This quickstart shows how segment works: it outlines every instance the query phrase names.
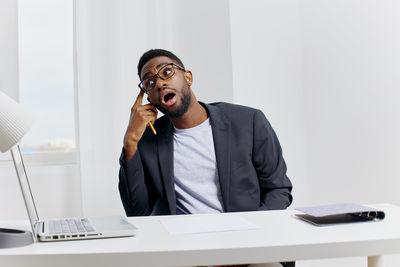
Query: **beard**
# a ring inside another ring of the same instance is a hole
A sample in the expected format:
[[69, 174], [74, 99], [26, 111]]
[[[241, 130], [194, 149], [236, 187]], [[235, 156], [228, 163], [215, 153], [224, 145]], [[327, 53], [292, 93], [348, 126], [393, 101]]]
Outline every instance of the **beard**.
[[180, 99], [181, 104], [174, 110], [168, 110], [163, 107], [160, 105], [155, 105], [157, 109], [159, 109], [162, 113], [171, 118], [177, 118], [185, 114], [188, 110], [189, 106], [191, 102], [191, 94], [189, 89], [187, 86], [186, 90], [183, 90], [183, 93]]

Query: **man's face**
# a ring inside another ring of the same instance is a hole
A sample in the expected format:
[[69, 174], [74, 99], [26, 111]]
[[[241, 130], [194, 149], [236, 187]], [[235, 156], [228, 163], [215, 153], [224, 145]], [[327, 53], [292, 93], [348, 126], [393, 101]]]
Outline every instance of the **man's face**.
[[[147, 92], [149, 101], [153, 105], [163, 113], [169, 117], [175, 118], [183, 115], [188, 110], [191, 100], [191, 91], [190, 87], [192, 80], [192, 76], [190, 71], [184, 71], [175, 66], [168, 65], [169, 69], [173, 68], [174, 74], [172, 77], [164, 80], [158, 77], [156, 79], [156, 83], [155, 88]], [[161, 56], [163, 57], [156, 57], [150, 60], [144, 65], [140, 74], [141, 81], [154, 75], [167, 64], [173, 63], [178, 64], [167, 57]]]

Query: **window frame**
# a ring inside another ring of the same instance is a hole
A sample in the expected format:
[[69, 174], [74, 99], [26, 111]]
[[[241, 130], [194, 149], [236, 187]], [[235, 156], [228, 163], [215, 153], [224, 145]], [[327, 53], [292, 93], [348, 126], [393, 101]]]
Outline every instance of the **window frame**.
[[[67, 165], [73, 165], [78, 164], [79, 152], [79, 119], [78, 115], [77, 82], [77, 68], [76, 37], [76, 0], [70, 0], [72, 5], [72, 53], [73, 59], [72, 57], [73, 93], [73, 105], [74, 115], [73, 115], [75, 131], [74, 138], [75, 136], [75, 150], [66, 152], [62, 151], [49, 151], [27, 152], [22, 152], [24, 159], [27, 164], [32, 166]], [[0, 153], [0, 168], [9, 168], [11, 160], [12, 161], [11, 155], [8, 151], [4, 153]], [[20, 6], [18, 1], [17, 9], [18, 15]], [[18, 78], [20, 74], [18, 71]], [[19, 53], [19, 47], [18, 49], [18, 55]], [[19, 92], [17, 95], [19, 96]]]

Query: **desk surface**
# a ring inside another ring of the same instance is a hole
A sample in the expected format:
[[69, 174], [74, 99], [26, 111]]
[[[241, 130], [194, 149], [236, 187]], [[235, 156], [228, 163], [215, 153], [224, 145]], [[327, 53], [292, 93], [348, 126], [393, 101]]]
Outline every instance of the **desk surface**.
[[[368, 222], [319, 227], [313, 226], [292, 216], [297, 212], [292, 210], [231, 213], [220, 214], [220, 216], [239, 216], [259, 226], [259, 229], [252, 230], [194, 234], [170, 235], [159, 220], [166, 216], [138, 217], [132, 217], [128, 220], [140, 229], [136, 237], [91, 240], [42, 243], [38, 243], [25, 247], [0, 250], [0, 262], [9, 262], [9, 266], [27, 263], [32, 266], [39, 265], [44, 266], [54, 264], [64, 266], [62, 261], [68, 261], [68, 265], [85, 262], [95, 263], [106, 266], [124, 266], [128, 263], [132, 266], [182, 266], [271, 262], [356, 256], [371, 256], [395, 253], [400, 253], [400, 207], [388, 204], [371, 205], [386, 212], [386, 218], [379, 222]], [[9, 226], [11, 222], [0, 222], [0, 226]], [[187, 216], [212, 216], [205, 214], [201, 215], [184, 215]]]

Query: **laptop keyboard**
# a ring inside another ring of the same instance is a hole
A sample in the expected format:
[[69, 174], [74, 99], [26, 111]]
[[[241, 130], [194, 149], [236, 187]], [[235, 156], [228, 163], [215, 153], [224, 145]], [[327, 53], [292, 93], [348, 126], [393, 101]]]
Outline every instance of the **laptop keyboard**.
[[81, 233], [94, 232], [94, 230], [87, 218], [82, 218], [84, 219], [70, 219], [54, 220], [48, 221], [49, 225], [49, 234], [58, 234], [77, 233]]

